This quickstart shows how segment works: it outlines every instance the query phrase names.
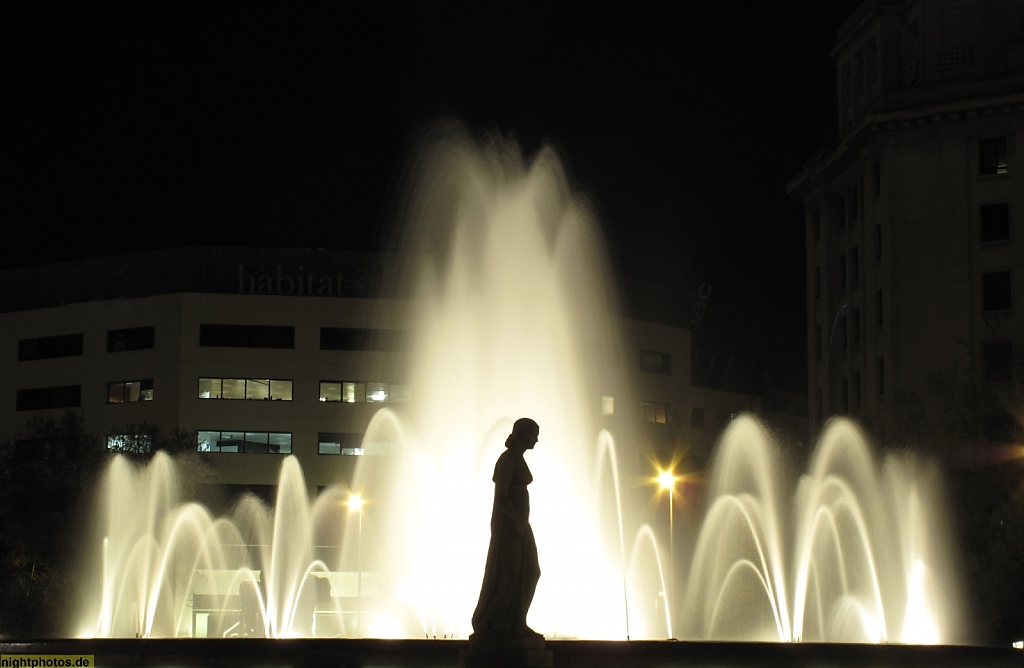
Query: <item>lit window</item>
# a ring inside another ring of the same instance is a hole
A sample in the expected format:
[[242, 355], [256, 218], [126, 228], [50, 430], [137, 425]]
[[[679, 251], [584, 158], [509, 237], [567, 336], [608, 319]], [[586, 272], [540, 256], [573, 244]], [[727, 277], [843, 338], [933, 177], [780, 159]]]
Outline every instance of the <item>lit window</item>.
[[266, 454], [292, 454], [292, 434], [287, 432], [252, 432], [199, 430], [198, 435], [197, 451], [203, 452]]
[[278, 400], [291, 401], [293, 380], [269, 379], [207, 378], [199, 378], [199, 386], [198, 397], [202, 399], [238, 399], [261, 400]]
[[666, 424], [668, 408], [667, 404], [641, 401], [641, 407], [645, 422], [661, 424]]
[[362, 445], [363, 435], [355, 433], [327, 432], [320, 432], [318, 438], [318, 454], [325, 455], [363, 456], [364, 452]]
[[107, 448], [109, 451], [125, 453], [149, 453], [152, 449], [152, 437], [148, 434], [118, 434], [118, 435], [107, 435]]

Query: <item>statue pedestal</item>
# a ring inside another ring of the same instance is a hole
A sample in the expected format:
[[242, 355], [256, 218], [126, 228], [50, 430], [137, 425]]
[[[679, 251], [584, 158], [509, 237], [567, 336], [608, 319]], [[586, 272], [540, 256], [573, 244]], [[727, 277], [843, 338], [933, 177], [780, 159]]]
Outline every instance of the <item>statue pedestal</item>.
[[459, 652], [459, 665], [466, 668], [490, 668], [494, 667], [509, 668], [515, 667], [532, 668], [547, 668], [553, 666], [553, 651], [545, 649], [545, 638], [540, 635], [508, 635], [475, 633], [469, 636], [469, 648]]

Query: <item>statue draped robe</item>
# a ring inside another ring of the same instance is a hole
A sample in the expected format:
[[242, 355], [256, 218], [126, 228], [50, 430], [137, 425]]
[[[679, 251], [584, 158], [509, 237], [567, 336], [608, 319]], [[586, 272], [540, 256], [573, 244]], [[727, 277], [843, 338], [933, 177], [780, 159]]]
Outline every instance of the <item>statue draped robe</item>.
[[[534, 479], [520, 451], [506, 450], [497, 461], [494, 474], [495, 492], [491, 521], [491, 533], [483, 581], [477, 607], [471, 622], [476, 633], [486, 635], [536, 635], [526, 624], [526, 616], [535, 592], [540, 573], [537, 549], [532, 529], [528, 524], [530, 510], [527, 486]], [[526, 531], [521, 533], [516, 523], [502, 507], [506, 501], [522, 520]]]

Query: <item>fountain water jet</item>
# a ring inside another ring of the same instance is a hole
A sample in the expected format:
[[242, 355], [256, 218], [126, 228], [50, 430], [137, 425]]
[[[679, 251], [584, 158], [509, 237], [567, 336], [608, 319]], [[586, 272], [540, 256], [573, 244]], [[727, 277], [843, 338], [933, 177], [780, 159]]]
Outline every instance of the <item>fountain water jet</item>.
[[[952, 617], [935, 611], [936, 584], [954, 578], [935, 555], [940, 530], [926, 515], [935, 500], [909, 467], [889, 465], [880, 479], [866, 446], [846, 422], [829, 428], [790, 508], [766, 431], [750, 418], [736, 419], [724, 435], [712, 474], [707, 518], [695, 543], [688, 580], [674, 563], [668, 578], [660, 574], [669, 556], [656, 544], [636, 488], [623, 489], [619, 481], [643, 478], [642, 444], [623, 427], [634, 415], [601, 416], [601, 396], [618, 396], [618, 407], [633, 405], [616, 351], [621, 349], [603, 245], [585, 201], [573, 194], [555, 152], [545, 148], [528, 163], [513, 143], [491, 135], [480, 144], [448, 128], [435, 134], [418, 167], [422, 185], [409, 200], [403, 247], [416, 250], [406, 276], [415, 335], [409, 380], [417, 395], [405, 411], [381, 409], [365, 431], [364, 452], [349, 487], [371, 500], [356, 524], [343, 508], [349, 489], [331, 488], [310, 503], [296, 460], [284, 460], [274, 511], [249, 498], [227, 519], [175, 499], [171, 464], [160, 456], [143, 472], [116, 461], [108, 474], [108, 514], [103, 532], [97, 608], [87, 612], [89, 635], [195, 635], [201, 602], [206, 632], [224, 634], [466, 637], [487, 550], [491, 466], [514, 419], [527, 414], [541, 424], [541, 439], [530, 460], [538, 478], [531, 489], [543, 573], [529, 621], [548, 637], [656, 638], [675, 621], [686, 638], [900, 640], [897, 624], [918, 638], [948, 638]], [[683, 582], [683, 604], [666, 599], [663, 614], [645, 614], [665, 591], [664, 580]], [[145, 522], [122, 519], [119, 509], [138, 506], [146, 498]], [[913, 526], [891, 521], [892, 507]], [[327, 555], [313, 546], [336, 545]]]

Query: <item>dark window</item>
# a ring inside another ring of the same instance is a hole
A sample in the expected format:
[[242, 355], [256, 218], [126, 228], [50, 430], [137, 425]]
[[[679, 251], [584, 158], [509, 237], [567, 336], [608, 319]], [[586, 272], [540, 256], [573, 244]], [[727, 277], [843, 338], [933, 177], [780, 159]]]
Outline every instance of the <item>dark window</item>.
[[294, 349], [294, 327], [285, 326], [242, 325], [200, 324], [200, 346], [216, 347], [263, 348], [280, 349]]
[[979, 140], [979, 174], [984, 175], [1005, 174], [1008, 170], [1008, 161], [1007, 138], [1003, 136]]
[[21, 411], [76, 407], [81, 406], [81, 385], [76, 385], [17, 390], [16, 398], [16, 410]]
[[982, 310], [986, 312], [994, 311], [1011, 310], [1012, 304], [1011, 271], [1006, 271], [982, 273]]
[[877, 388], [878, 394], [884, 394], [885, 386], [885, 368], [884, 357], [879, 357], [877, 367]]
[[150, 401], [154, 399], [153, 384], [153, 379], [143, 379], [139, 380], [127, 381], [108, 382], [108, 396], [107, 403], [128, 403], [142, 401]]
[[851, 337], [853, 344], [858, 344], [861, 339], [861, 335], [860, 331], [861, 327], [861, 317], [859, 308], [853, 308], [851, 315]]
[[409, 332], [402, 330], [354, 328], [341, 328], [321, 327], [320, 332], [320, 350], [377, 351], [389, 351], [404, 352], [410, 349]]
[[983, 345], [984, 371], [986, 380], [1000, 382], [1013, 380], [1013, 346], [1012, 341], [987, 342]]
[[648, 372], [667, 375], [671, 375], [671, 355], [652, 351], [640, 350], [640, 362], [641, 370]]
[[876, 295], [876, 323], [880, 328], [884, 323], [884, 298], [882, 289], [878, 289]]
[[641, 401], [641, 407], [644, 418], [644, 421], [652, 423], [667, 424], [667, 416], [668, 408], [667, 404]]
[[83, 334], [73, 334], [24, 339], [19, 340], [18, 357], [19, 361], [27, 361], [83, 355]]
[[855, 246], [850, 250], [850, 266], [851, 282], [855, 284], [860, 280], [860, 273], [859, 269], [860, 265], [859, 254], [859, 248]]
[[861, 374], [858, 372], [853, 375], [852, 380], [852, 404], [854, 409], [860, 409], [862, 404], [861, 393]]
[[701, 407], [691, 407], [690, 418], [691, 427], [701, 429], [705, 428], [705, 410]]
[[1010, 237], [1010, 216], [1009, 203], [1004, 202], [980, 206], [980, 242], [1008, 241]]
[[149, 349], [154, 348], [155, 334], [155, 328], [151, 326], [107, 331], [107, 353]]

